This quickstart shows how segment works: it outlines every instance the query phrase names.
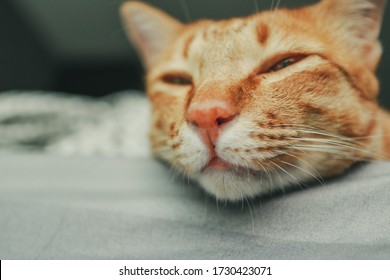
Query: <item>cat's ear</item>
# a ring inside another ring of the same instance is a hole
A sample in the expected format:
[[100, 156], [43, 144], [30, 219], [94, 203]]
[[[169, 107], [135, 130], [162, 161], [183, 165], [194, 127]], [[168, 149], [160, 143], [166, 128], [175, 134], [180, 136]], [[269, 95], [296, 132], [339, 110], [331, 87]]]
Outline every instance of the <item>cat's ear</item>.
[[387, 0], [322, 0], [318, 6], [321, 10], [324, 20], [329, 26], [334, 28], [335, 35], [340, 37], [343, 40], [348, 40], [348, 43], [351, 47], [351, 52], [356, 52], [360, 59], [362, 59], [373, 71], [376, 67], [382, 53], [382, 48], [378, 39], [381, 27], [383, 13]]
[[135, 46], [142, 58], [144, 64], [147, 69], [157, 61], [174, 39], [181, 28], [182, 24], [163, 12], [155, 8], [143, 3], [135, 1], [130, 1], [121, 5], [120, 12], [124, 25], [125, 30], [129, 39]]

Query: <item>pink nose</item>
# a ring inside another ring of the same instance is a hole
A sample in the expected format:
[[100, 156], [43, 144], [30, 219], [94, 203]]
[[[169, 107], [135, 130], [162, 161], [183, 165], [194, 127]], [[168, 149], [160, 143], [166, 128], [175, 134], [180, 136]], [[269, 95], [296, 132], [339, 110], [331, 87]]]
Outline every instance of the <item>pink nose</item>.
[[214, 102], [210, 101], [208, 102], [191, 104], [188, 110], [187, 117], [187, 121], [197, 127], [203, 139], [210, 147], [214, 147], [219, 135], [220, 130], [223, 126], [231, 121], [237, 116], [237, 112], [230, 106], [227, 103], [218, 101]]

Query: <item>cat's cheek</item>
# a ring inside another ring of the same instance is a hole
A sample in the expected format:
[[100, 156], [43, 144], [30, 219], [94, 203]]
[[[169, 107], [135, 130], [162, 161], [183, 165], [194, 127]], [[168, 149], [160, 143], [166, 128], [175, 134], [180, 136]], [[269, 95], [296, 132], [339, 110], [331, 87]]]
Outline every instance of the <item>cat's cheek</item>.
[[179, 156], [179, 162], [190, 175], [196, 174], [202, 171], [209, 161], [210, 159], [210, 154], [206, 146], [202, 141], [198, 133], [189, 128], [185, 123], [180, 130], [179, 136], [181, 140], [182, 144], [178, 150]]

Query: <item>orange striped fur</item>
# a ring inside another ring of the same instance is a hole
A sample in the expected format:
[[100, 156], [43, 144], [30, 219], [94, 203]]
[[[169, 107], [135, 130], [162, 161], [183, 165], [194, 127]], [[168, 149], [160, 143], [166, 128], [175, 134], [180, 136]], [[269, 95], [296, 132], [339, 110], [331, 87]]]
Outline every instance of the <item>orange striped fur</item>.
[[322, 0], [317, 5], [291, 10], [283, 9], [263, 12], [247, 17], [219, 21], [203, 20], [188, 24], [182, 24], [161, 11], [140, 2], [127, 2], [121, 8], [122, 18], [130, 39], [138, 50], [147, 71], [147, 92], [152, 104], [153, 119], [151, 124], [150, 137], [154, 154], [201, 184], [206, 191], [223, 200], [238, 200], [263, 194], [271, 191], [341, 173], [357, 161], [383, 160], [390, 158], [390, 115], [378, 106], [376, 98], [379, 90], [378, 80], [375, 73], [382, 51], [378, 37], [385, 0]]

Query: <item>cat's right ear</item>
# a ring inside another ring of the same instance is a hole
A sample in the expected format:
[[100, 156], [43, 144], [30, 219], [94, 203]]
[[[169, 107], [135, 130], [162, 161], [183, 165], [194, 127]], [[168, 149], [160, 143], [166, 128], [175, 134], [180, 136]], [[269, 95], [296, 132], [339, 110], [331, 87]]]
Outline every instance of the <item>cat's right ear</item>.
[[135, 1], [130, 1], [121, 5], [120, 12], [126, 33], [129, 39], [133, 44], [141, 56], [144, 66], [147, 68], [151, 67], [161, 56], [175, 38], [182, 27], [181, 23], [163, 12], [155, 8], [143, 3]]
[[380, 32], [383, 14], [387, 0], [323, 0], [319, 3], [318, 7], [322, 16], [321, 22], [325, 25], [333, 28], [333, 36], [344, 42], [348, 42], [350, 52], [355, 54], [366, 65], [374, 71], [378, 64], [382, 52], [382, 48], [378, 38]]

